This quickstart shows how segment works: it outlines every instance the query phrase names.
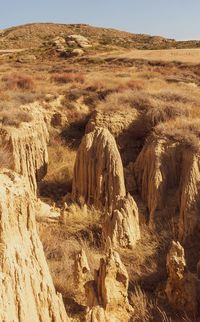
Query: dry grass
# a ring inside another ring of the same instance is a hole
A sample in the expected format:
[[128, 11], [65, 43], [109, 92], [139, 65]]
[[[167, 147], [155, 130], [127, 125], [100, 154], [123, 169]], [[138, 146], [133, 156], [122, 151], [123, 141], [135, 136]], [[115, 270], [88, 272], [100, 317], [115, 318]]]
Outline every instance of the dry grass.
[[4, 109], [0, 111], [0, 123], [5, 126], [8, 126], [19, 127], [21, 123], [26, 122], [24, 123], [31, 122], [32, 120], [32, 116], [27, 112], [18, 110], [17, 108], [10, 108], [7, 111], [5, 107]]
[[26, 90], [30, 90], [34, 88], [34, 82], [31, 76], [23, 74], [17, 73], [10, 73], [12, 74], [4, 75], [1, 80], [3, 83], [6, 89], [12, 90], [17, 89]]
[[181, 117], [182, 118], [177, 118], [170, 121], [159, 124], [155, 129], [155, 134], [161, 137], [166, 137], [175, 141], [178, 142], [186, 147], [191, 149], [195, 152], [199, 151], [200, 145], [199, 141], [200, 137], [200, 120], [199, 118], [195, 119], [193, 119]]
[[139, 321], [144, 322], [150, 321], [150, 317], [149, 306], [149, 300], [146, 295], [142, 290], [140, 286], [139, 285], [135, 285], [134, 290], [131, 294], [130, 297], [130, 303], [133, 307], [134, 309], [134, 313], [133, 315], [134, 321], [139, 322]]
[[76, 155], [76, 151], [64, 145], [62, 141], [57, 137], [51, 138], [51, 139], [51, 141], [48, 150], [49, 159], [48, 172], [41, 185], [41, 189], [40, 190], [42, 195], [50, 197], [55, 200], [59, 199], [71, 191], [72, 180], [73, 176], [73, 171], [75, 160]]
[[76, 301], [77, 296], [79, 297], [82, 295], [77, 293], [74, 280], [74, 262], [75, 256], [82, 248], [85, 251], [92, 274], [99, 266], [99, 261], [101, 256], [101, 253], [95, 246], [101, 238], [97, 233], [97, 225], [100, 219], [100, 214], [93, 209], [87, 209], [87, 207], [79, 207], [78, 205], [72, 204], [68, 210], [65, 217], [63, 219], [62, 223], [39, 223], [39, 232], [53, 280], [56, 290], [62, 294], [68, 313], [71, 313], [73, 304], [75, 307], [76, 314], [79, 309], [79, 307]]
[[60, 84], [65, 84], [73, 82], [80, 83], [84, 83], [85, 80], [84, 75], [83, 75], [79, 73], [56, 73], [51, 76], [51, 81]]

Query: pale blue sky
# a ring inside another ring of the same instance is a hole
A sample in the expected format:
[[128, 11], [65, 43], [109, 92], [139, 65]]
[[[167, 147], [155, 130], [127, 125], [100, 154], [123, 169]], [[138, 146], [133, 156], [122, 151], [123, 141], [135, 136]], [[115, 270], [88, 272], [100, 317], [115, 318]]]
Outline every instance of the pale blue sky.
[[160, 35], [172, 38], [181, 39], [200, 39], [200, 0], [0, 0], [0, 29], [21, 24], [35, 22], [49, 22], [72, 23], [86, 23], [97, 26], [110, 27], [135, 33], [145, 33], [155, 35]]

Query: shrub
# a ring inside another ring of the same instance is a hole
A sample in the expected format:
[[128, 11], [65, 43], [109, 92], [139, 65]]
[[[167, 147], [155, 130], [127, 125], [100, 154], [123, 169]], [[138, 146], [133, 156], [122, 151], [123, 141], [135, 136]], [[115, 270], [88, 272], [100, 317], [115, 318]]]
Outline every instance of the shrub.
[[119, 92], [123, 92], [129, 90], [137, 91], [145, 89], [144, 88], [144, 81], [140, 80], [128, 80], [128, 81], [123, 83], [118, 86], [117, 91]]
[[171, 119], [175, 119], [177, 117], [185, 116], [189, 116], [189, 111], [187, 108], [185, 109], [178, 105], [167, 105], [161, 104], [157, 106], [150, 109], [146, 112], [146, 120], [152, 125], [150, 126], [155, 126], [160, 123], [165, 122]]
[[22, 74], [16, 73], [11, 73], [13, 74], [6, 75], [2, 77], [2, 81], [5, 85], [6, 89], [12, 90], [17, 88], [23, 90], [30, 90], [34, 88], [34, 82], [32, 78], [30, 76]]
[[80, 83], [84, 83], [85, 80], [84, 75], [83, 75], [79, 73], [55, 73], [57, 74], [53, 74], [50, 79], [52, 79], [50, 80], [59, 84], [64, 84], [74, 82]]
[[155, 127], [154, 132], [157, 135], [166, 137], [180, 143], [195, 152], [198, 152], [200, 147], [199, 141], [200, 137], [200, 120], [198, 119], [190, 119], [182, 117], [183, 118], [176, 118], [175, 120], [171, 120], [160, 124]]

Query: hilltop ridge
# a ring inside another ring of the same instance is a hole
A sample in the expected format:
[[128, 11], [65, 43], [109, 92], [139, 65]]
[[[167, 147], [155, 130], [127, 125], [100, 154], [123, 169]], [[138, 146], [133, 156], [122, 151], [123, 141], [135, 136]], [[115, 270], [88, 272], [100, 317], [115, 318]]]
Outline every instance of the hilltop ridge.
[[108, 47], [117, 47], [135, 49], [157, 49], [180, 48], [200, 48], [200, 41], [196, 40], [186, 41], [178, 41], [158, 36], [153, 36], [145, 34], [136, 34], [109, 28], [104, 28], [92, 26], [85, 24], [67, 24], [45, 23], [32, 23], [30, 24], [21, 25], [0, 30], [0, 49], [10, 48], [13, 49], [17, 48], [20, 49], [22, 48], [39, 47], [46, 41], [57, 36], [67, 36], [71, 34], [79, 34], [90, 39], [95, 46], [99, 47], [103, 46]]

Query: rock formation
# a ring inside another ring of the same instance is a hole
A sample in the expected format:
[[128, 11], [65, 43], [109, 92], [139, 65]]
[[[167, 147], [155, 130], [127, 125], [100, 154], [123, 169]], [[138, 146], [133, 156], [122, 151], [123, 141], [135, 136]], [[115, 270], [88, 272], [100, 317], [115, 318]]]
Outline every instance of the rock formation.
[[10, 170], [3, 169], [0, 173], [0, 205], [1, 209], [0, 214], [0, 321], [14, 321], [22, 322], [26, 321], [35, 322], [45, 322], [50, 321], [65, 322], [69, 320], [65, 311], [61, 295], [56, 293], [44, 255], [43, 249], [37, 233], [35, 219], [35, 199], [26, 184], [26, 180]]
[[74, 200], [93, 205], [97, 208], [101, 209], [106, 213], [104, 227], [103, 226], [105, 242], [109, 236], [115, 246], [128, 247], [130, 248], [134, 246], [136, 242], [140, 237], [138, 209], [133, 199], [130, 195], [126, 196], [122, 162], [114, 138], [107, 129], [97, 128], [95, 130], [85, 135], [78, 150], [75, 166], [73, 182], [73, 196]]
[[88, 262], [87, 257], [84, 250], [82, 249], [79, 253], [75, 255], [74, 266], [74, 284], [76, 288], [76, 294], [77, 294], [76, 298], [78, 302], [83, 305], [85, 304], [85, 285], [88, 281], [92, 280], [92, 276]]
[[188, 271], [186, 264], [184, 250], [180, 243], [173, 241], [171, 248], [167, 257], [167, 268], [169, 276], [167, 282], [166, 288], [166, 292], [169, 302], [177, 309], [182, 310], [188, 312], [193, 315], [197, 313], [198, 307], [198, 295], [200, 288], [200, 281], [193, 274]]
[[95, 130], [85, 135], [78, 150], [74, 171], [72, 194], [75, 201], [79, 201], [82, 199], [83, 202], [93, 205], [97, 208], [103, 208], [108, 211], [112, 210], [117, 200], [117, 196], [125, 196], [125, 187], [124, 182], [123, 167], [120, 155], [113, 137], [107, 129], [97, 128]]
[[173, 216], [178, 215], [179, 218], [178, 229], [179, 236], [181, 240], [192, 236], [195, 231], [200, 225], [199, 207], [200, 203], [200, 193], [199, 189], [200, 175], [200, 156], [196, 153], [183, 146], [181, 143], [162, 138], [159, 139], [154, 137], [149, 139], [137, 159], [134, 165], [134, 171], [137, 187], [143, 200], [144, 200], [147, 205], [149, 210], [150, 221], [153, 225], [157, 219], [155, 216], [157, 210], [162, 210], [169, 209], [169, 203], [173, 201], [173, 204], [168, 212]]
[[135, 245], [136, 241], [140, 239], [140, 233], [139, 222], [138, 209], [136, 204], [133, 198], [129, 195], [125, 197], [120, 197], [117, 201], [116, 206], [112, 213], [107, 216], [104, 226], [103, 233], [104, 231], [105, 241], [109, 237], [111, 240], [113, 245], [122, 247], [127, 248], [131, 248]]
[[8, 126], [4, 126], [0, 128], [0, 145], [5, 145], [10, 152], [11, 158], [12, 169], [18, 173], [23, 175], [32, 191], [36, 194], [37, 190], [37, 182], [41, 180], [46, 173], [48, 161], [47, 145], [48, 139], [48, 132], [46, 124], [44, 118], [43, 111], [35, 106], [30, 106], [24, 110], [32, 115], [32, 121], [24, 123], [21, 123], [19, 128]]
[[68, 46], [72, 47], [74, 46], [78, 46], [85, 49], [86, 48], [90, 48], [91, 46], [91, 45], [88, 39], [85, 37], [81, 35], [73, 34], [75, 35], [71, 35], [67, 36], [66, 41], [68, 45]]
[[[128, 274], [125, 267], [122, 263], [120, 259], [119, 254], [111, 248], [107, 252], [106, 258], [102, 258], [100, 262], [100, 267], [96, 274], [94, 284], [90, 284], [90, 287], [93, 287], [93, 292], [90, 292], [90, 296], [92, 293], [97, 298], [93, 299], [91, 296], [88, 299], [88, 306], [90, 309], [88, 313], [88, 317], [87, 321], [98, 321], [96, 322], [104, 321], [117, 321], [115, 322], [124, 321], [129, 321], [131, 311], [133, 310], [128, 301], [128, 283], [129, 281]], [[98, 303], [98, 304], [94, 306], [94, 303]]]

